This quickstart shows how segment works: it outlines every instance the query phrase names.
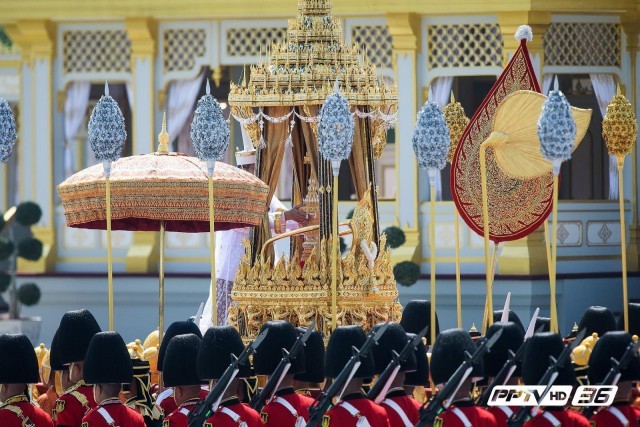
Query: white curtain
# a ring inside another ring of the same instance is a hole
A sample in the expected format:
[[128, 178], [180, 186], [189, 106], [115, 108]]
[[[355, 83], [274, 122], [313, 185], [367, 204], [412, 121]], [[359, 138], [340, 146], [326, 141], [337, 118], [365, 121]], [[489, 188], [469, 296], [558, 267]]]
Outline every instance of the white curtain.
[[134, 107], [134, 103], [133, 94], [132, 84], [127, 82], [125, 86], [128, 104], [131, 111], [133, 111]]
[[[441, 108], [447, 105], [450, 101], [451, 92], [453, 83], [453, 76], [445, 76], [443, 77], [438, 77], [434, 79], [430, 87], [430, 99], [428, 100], [438, 103]], [[442, 200], [442, 177], [440, 172], [436, 176], [435, 190], [436, 192], [436, 200]]]
[[89, 102], [91, 83], [86, 81], [76, 81], [70, 83], [67, 89], [64, 107], [64, 127], [65, 131], [64, 154], [64, 170], [65, 178], [71, 176], [75, 171], [75, 166], [73, 161], [72, 146], [75, 145], [75, 139], [83, 123]]
[[542, 94], [544, 95], [548, 95], [549, 91], [550, 92], [555, 75], [553, 74], [546, 74], [543, 76], [542, 87]]
[[[167, 99], [167, 130], [172, 138], [172, 142], [182, 131], [193, 109], [194, 102], [195, 102], [200, 90], [204, 76], [204, 71], [193, 79], [185, 79], [172, 81], [169, 85]], [[174, 146], [171, 150], [175, 150]]]
[[[606, 109], [610, 101], [616, 95], [616, 84], [613, 75], [604, 73], [591, 73], [590, 77], [594, 91], [602, 117], [604, 117], [606, 113]], [[618, 179], [617, 164], [615, 156], [609, 156], [609, 193], [608, 198], [611, 200], [618, 198]]]

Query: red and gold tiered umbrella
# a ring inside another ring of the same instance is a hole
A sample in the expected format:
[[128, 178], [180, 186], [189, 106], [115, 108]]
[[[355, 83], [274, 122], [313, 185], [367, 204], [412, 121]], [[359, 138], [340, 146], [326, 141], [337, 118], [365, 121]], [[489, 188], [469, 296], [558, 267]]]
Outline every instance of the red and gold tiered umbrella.
[[[169, 136], [166, 130], [166, 120], [163, 119], [163, 128], [158, 137], [160, 143], [157, 153], [120, 158], [112, 163], [110, 174], [110, 203], [105, 197], [107, 187], [103, 165], [98, 165], [87, 168], [71, 176], [58, 186], [58, 192], [61, 198], [68, 227], [106, 230], [108, 219], [113, 230], [144, 231], [160, 231], [159, 316], [159, 330], [162, 335], [164, 319], [164, 231], [199, 233], [210, 231], [209, 179], [207, 164], [197, 158], [168, 151]], [[215, 226], [217, 231], [259, 225], [264, 214], [269, 187], [254, 175], [229, 165], [221, 163], [216, 166], [213, 176], [213, 190], [216, 215]]]

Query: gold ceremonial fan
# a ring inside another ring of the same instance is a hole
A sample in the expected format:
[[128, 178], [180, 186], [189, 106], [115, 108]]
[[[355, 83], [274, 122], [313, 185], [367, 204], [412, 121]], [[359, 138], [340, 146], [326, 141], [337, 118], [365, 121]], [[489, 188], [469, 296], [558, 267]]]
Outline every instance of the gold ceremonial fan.
[[[498, 164], [504, 173], [514, 178], [526, 179], [539, 177], [552, 171], [552, 163], [544, 158], [541, 151], [537, 130], [537, 123], [542, 110], [542, 106], [547, 97], [537, 92], [525, 90], [521, 90], [508, 95], [499, 105], [494, 117], [492, 132], [482, 144], [492, 148]], [[583, 109], [571, 107], [573, 117], [576, 123], [576, 134], [574, 142], [574, 151], [582, 140], [588, 128], [592, 113], [591, 109]]]

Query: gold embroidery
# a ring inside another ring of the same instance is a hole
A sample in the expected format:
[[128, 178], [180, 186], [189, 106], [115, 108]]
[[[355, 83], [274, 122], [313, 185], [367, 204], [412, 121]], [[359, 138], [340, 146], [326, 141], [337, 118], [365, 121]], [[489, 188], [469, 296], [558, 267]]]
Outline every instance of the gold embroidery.
[[438, 416], [438, 417], [435, 418], [434, 422], [433, 427], [442, 427], [443, 425], [443, 419]]
[[268, 413], [262, 412], [260, 414], [262, 423], [265, 424], [267, 424], [268, 420]]
[[56, 401], [56, 407], [55, 409], [56, 415], [63, 412], [65, 408], [65, 401], [60, 399]]
[[324, 415], [322, 421], [322, 427], [329, 427], [330, 425], [330, 417], [328, 415]]
[[83, 422], [81, 426], [82, 427], [89, 427], [89, 426], [88, 422]]

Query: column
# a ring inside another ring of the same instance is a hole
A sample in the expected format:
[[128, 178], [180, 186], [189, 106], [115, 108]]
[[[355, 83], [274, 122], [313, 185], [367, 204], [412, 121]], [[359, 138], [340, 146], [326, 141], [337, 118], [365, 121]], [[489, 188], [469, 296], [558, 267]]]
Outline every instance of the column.
[[406, 237], [406, 243], [393, 251], [393, 263], [408, 260], [420, 263], [421, 252], [418, 188], [418, 167], [412, 147], [412, 137], [418, 105], [417, 56], [420, 50], [421, 19], [418, 15], [410, 13], [389, 13], [387, 17], [390, 32], [393, 38], [393, 56], [399, 100], [398, 105], [398, 120], [396, 134], [396, 220], [405, 233]]
[[[530, 12], [521, 12], [506, 12], [498, 14], [498, 21], [502, 35], [503, 43], [503, 60], [505, 66], [520, 44], [513, 36], [520, 25], [529, 25], [532, 29], [534, 39], [526, 43], [539, 84], [542, 84], [542, 68], [544, 61], [544, 53], [543, 44], [544, 34], [550, 21], [551, 13], [542, 11]], [[521, 275], [536, 275], [548, 273], [548, 268], [543, 230], [541, 227], [525, 238], [510, 242], [502, 243], [503, 249], [498, 262], [498, 274]]]
[[[638, 169], [640, 160], [638, 150], [638, 143], [637, 140], [634, 150], [625, 163], [625, 169], [631, 169], [631, 177], [632, 189], [631, 193], [627, 193], [627, 189], [625, 187], [625, 195], [630, 194], [632, 213], [631, 221], [629, 223], [629, 241], [627, 247], [627, 270], [631, 272], [636, 272], [640, 271], [640, 227], [638, 219], [638, 199], [640, 195], [638, 192]], [[640, 116], [637, 100], [638, 96], [637, 80], [638, 78], [638, 39], [639, 29], [635, 14], [633, 14], [628, 21], [623, 19], [623, 28], [626, 34], [626, 47], [630, 57], [630, 71], [629, 75], [630, 87], [626, 90], [628, 98], [634, 107], [636, 118]]]
[[[156, 140], [155, 136], [159, 130], [154, 129], [155, 96], [154, 91], [154, 69], [156, 46], [156, 23], [150, 18], [142, 17], [138, 18], [127, 18], [126, 23], [127, 36], [131, 42], [131, 59], [133, 104], [132, 109], [132, 145], [132, 154], [135, 155], [155, 152]], [[156, 271], [159, 251], [157, 232], [135, 232], [133, 239], [133, 244], [129, 249], [126, 257], [125, 266], [127, 272], [142, 273]]]
[[41, 207], [43, 214], [40, 223], [32, 228], [35, 237], [41, 240], [44, 245], [43, 256], [38, 262], [31, 262], [19, 259], [18, 269], [22, 272], [42, 273], [53, 269], [55, 260], [56, 237], [54, 217], [54, 199], [55, 183], [53, 175], [53, 143], [52, 139], [53, 129], [52, 123], [53, 107], [52, 62], [55, 43], [55, 24], [46, 20], [22, 20], [6, 27], [11, 39], [21, 48], [21, 88], [19, 104], [19, 125], [20, 129], [19, 142], [19, 192], [21, 201], [33, 201]]

